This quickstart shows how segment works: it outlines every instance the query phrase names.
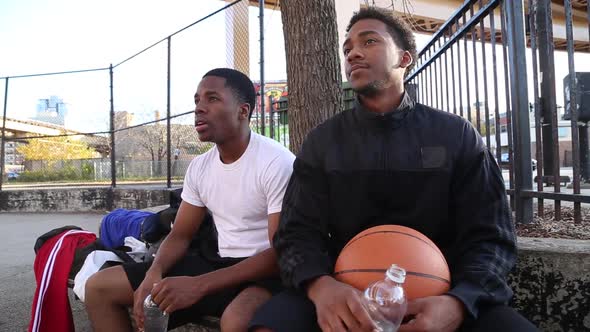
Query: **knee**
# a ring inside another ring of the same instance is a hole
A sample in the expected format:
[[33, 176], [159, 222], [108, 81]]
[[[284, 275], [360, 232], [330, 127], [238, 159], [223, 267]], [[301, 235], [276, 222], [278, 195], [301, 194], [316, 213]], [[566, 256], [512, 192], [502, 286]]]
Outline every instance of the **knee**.
[[84, 286], [84, 302], [89, 309], [116, 305], [119, 306], [128, 306], [133, 304], [133, 290], [121, 266], [116, 266], [97, 272], [88, 278]]
[[273, 332], [272, 330], [266, 327], [254, 327], [249, 331], [252, 332]]
[[253, 332], [274, 332], [269, 328], [260, 326], [256, 326], [248, 329], [248, 322], [243, 320], [243, 316], [242, 318], [236, 316], [233, 320], [228, 320], [223, 317], [220, 322], [220, 330], [223, 332], [246, 332], [244, 331]]
[[228, 307], [224, 312], [220, 320], [220, 327], [222, 332], [244, 332], [248, 330], [248, 326], [249, 322], [245, 317], [235, 310], [231, 310], [231, 307]]
[[84, 302], [87, 304], [92, 304], [93, 302], [108, 303], [117, 303], [121, 302], [123, 297], [130, 291], [132, 297], [132, 290], [128, 290], [122, 287], [120, 278], [114, 278], [112, 271], [107, 269], [95, 273], [88, 278], [85, 285], [85, 297]]
[[265, 302], [270, 299], [271, 295], [267, 290], [259, 287], [249, 287], [242, 291], [227, 307], [222, 315], [220, 323], [222, 332], [229, 332], [248, 331], [248, 327], [257, 309]]
[[93, 303], [95, 300], [100, 298], [105, 299], [106, 286], [101, 277], [99, 273], [95, 273], [87, 279], [85, 286], [85, 299], [84, 301], [87, 305]]

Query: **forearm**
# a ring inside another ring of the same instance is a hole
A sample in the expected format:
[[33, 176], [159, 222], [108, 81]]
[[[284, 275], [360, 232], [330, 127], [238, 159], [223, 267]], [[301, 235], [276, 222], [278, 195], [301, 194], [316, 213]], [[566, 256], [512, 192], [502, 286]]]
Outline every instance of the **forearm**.
[[463, 239], [461, 247], [451, 265], [452, 276], [451, 277], [453, 285], [449, 293], [463, 302], [471, 316], [477, 317], [480, 306], [487, 304], [497, 304], [506, 303], [513, 294], [507, 284], [506, 278], [516, 259], [516, 252], [515, 243], [508, 238], [502, 238], [502, 234], [491, 228], [481, 232], [474, 231], [470, 232], [473, 240]]
[[453, 286], [449, 293], [462, 301], [470, 315], [476, 317], [479, 309], [482, 305], [496, 303], [506, 303], [510, 298], [512, 293], [506, 281], [506, 277], [514, 265], [517, 257], [516, 248], [516, 237], [501, 173], [489, 151], [485, 151], [479, 155], [477, 162], [473, 163], [471, 169], [461, 173], [472, 175], [463, 179], [462, 185], [455, 188], [456, 239], [456, 244], [449, 261], [451, 269]]
[[147, 273], [150, 274], [155, 274], [162, 276], [185, 254], [190, 242], [186, 237], [179, 236], [171, 233], [165, 239], [162, 243], [157, 253], [153, 263]]
[[323, 275], [312, 279], [306, 282], [304, 288], [305, 292], [309, 299], [315, 302], [316, 297], [322, 288], [326, 287], [326, 285], [337, 281], [332, 276], [328, 275]]
[[276, 254], [274, 248], [269, 248], [232, 266], [214, 271], [206, 274], [212, 282], [209, 286], [208, 292], [212, 293], [228, 287], [236, 286], [246, 282], [250, 282], [254, 281], [278, 276], [278, 270]]
[[322, 227], [319, 227], [320, 222], [316, 220], [311, 220], [300, 214], [292, 206], [286, 205], [284, 216], [290, 217], [292, 221], [281, 225], [275, 236], [274, 243], [274, 247], [277, 251], [279, 258], [278, 262], [282, 279], [293, 288], [303, 290], [308, 282], [318, 277], [325, 275], [330, 275], [333, 271], [333, 260], [330, 256], [326, 248], [328, 240]]

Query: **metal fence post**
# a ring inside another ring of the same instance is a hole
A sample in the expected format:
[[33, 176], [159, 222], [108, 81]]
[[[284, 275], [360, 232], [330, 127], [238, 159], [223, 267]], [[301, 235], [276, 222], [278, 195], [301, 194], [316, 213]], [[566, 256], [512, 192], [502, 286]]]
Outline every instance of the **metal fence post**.
[[513, 113], [515, 150], [514, 166], [515, 172], [515, 194], [516, 222], [523, 223], [531, 223], [533, 218], [532, 197], [524, 197], [522, 191], [532, 191], [531, 146], [529, 116], [529, 109], [526, 64], [526, 51], [524, 21], [524, 8], [522, 0], [505, 0], [503, 4], [506, 14], [510, 71], [511, 96]]
[[259, 0], [259, 12], [260, 34], [260, 95], [260, 101], [261, 123], [261, 134], [266, 137], [265, 128], [265, 97], [264, 90], [265, 86], [264, 77], [264, 0]]
[[113, 67], [111, 63], [109, 67], [110, 87], [110, 124], [111, 144], [110, 148], [111, 160], [111, 187], [114, 188], [116, 187], [116, 170], [115, 147], [115, 117], [114, 104], [113, 81]]
[[[535, 155], [538, 162], [536, 171], [537, 175], [536, 179], [537, 191], [543, 191], [543, 178], [542, 174], [543, 168], [543, 146], [544, 142], [542, 132], [541, 117], [542, 117], [540, 105], [539, 86], [538, 46], [537, 41], [537, 0], [528, 0], [529, 10], [529, 23], [532, 63], [533, 82], [534, 104], [534, 121], [536, 141], [535, 146]], [[544, 217], [544, 202], [542, 198], [539, 198], [537, 202], [537, 216]]]
[[6, 76], [5, 81], [4, 101], [3, 112], [2, 131], [1, 136], [0, 159], [0, 191], [2, 191], [3, 180], [5, 171], [5, 136], [6, 124], [7, 108], [8, 90], [9, 78]]
[[[578, 94], [580, 93], [577, 76], [575, 71], [574, 56], [573, 16], [572, 13], [572, 4], [571, 0], [564, 0], [566, 27], [566, 33], [568, 60], [569, 78], [569, 93], [571, 121], [573, 166], [573, 193], [577, 195], [580, 194], [580, 135], [579, 131], [582, 131], [586, 136], [583, 142], [587, 143], [587, 130], [579, 125], [579, 120], [578, 116], [580, 111], [578, 103]], [[574, 220], [575, 224], [581, 224], [581, 204], [578, 202], [574, 202]], [[585, 144], [583, 155], [587, 156], [588, 145]]]
[[171, 94], [171, 37], [168, 37], [167, 44], [167, 107], [167, 144], [167, 188], [171, 188], [171, 126], [171, 110], [170, 106]]
[[[560, 172], [557, 108], [555, 67], [554, 52], [554, 44], [552, 10], [552, 3], [548, 0], [539, 0], [537, 7], [536, 28], [538, 35], [539, 59], [539, 69], [541, 73], [541, 88], [540, 99], [542, 128], [543, 160], [542, 166], [545, 176], [554, 176], [554, 192], [560, 192], [559, 178]], [[561, 220], [561, 201], [555, 200], [555, 220]]]

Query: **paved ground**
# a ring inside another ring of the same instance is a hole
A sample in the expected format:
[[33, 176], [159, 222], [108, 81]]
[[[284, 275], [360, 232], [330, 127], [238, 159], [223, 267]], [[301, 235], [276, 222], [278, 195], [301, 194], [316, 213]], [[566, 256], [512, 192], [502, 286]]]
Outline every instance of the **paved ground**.
[[[38, 236], [52, 229], [67, 225], [76, 225], [86, 230], [98, 232], [98, 222], [102, 219], [102, 214], [46, 214], [0, 213], [0, 313], [0, 331], [14, 332], [27, 331], [30, 318], [31, 305], [36, 285], [32, 268], [35, 256], [33, 246]], [[77, 332], [91, 332], [83, 307], [79, 301], [72, 301], [75, 323]]]

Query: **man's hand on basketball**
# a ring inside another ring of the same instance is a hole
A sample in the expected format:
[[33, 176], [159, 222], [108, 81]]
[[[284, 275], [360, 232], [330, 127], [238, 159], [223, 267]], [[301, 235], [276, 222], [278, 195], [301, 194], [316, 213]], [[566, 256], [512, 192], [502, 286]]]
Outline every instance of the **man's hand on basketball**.
[[157, 284], [156, 284], [151, 292], [154, 302], [158, 304], [160, 309], [168, 313], [171, 313], [177, 310], [187, 308], [194, 304], [207, 294], [209, 286], [208, 278], [205, 274], [200, 276], [192, 277], [183, 276], [175, 277], [167, 277]]
[[417, 299], [409, 301], [406, 314], [406, 318], [410, 318], [409, 322], [401, 325], [399, 332], [435, 331], [439, 332], [449, 332], [456, 331], [464, 320], [465, 312], [464, 305], [457, 299], [448, 295], [435, 296]]
[[310, 282], [307, 291], [308, 296], [315, 305], [317, 314], [318, 323], [322, 331], [338, 332], [351, 331], [373, 331], [375, 327], [372, 322], [368, 313], [362, 303], [362, 294], [356, 289], [346, 284], [340, 282], [329, 276], [322, 276]]
[[150, 293], [152, 289], [154, 284], [162, 281], [161, 274], [148, 272], [145, 277], [143, 281], [134, 293], [133, 315], [137, 326], [139, 330], [143, 330], [144, 318], [143, 303], [145, 299]]

